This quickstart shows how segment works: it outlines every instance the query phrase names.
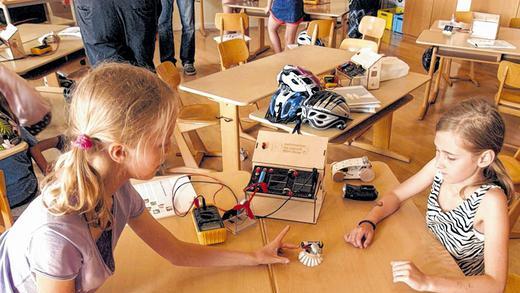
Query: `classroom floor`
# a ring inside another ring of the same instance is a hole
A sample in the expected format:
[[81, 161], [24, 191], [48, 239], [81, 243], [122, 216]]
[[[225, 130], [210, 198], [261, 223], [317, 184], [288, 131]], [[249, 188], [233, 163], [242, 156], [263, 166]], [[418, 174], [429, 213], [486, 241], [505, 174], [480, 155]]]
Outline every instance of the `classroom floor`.
[[[389, 165], [401, 182], [419, 170], [423, 165], [434, 157], [434, 147], [433, 142], [435, 125], [437, 120], [444, 111], [464, 98], [479, 97], [492, 101], [497, 89], [496, 71], [497, 65], [480, 64], [476, 66], [478, 82], [482, 85], [478, 88], [469, 82], [459, 81], [454, 83], [452, 87], [447, 87], [445, 83], [441, 83], [441, 89], [447, 88], [439, 96], [436, 103], [430, 109], [426, 118], [422, 121], [417, 120], [418, 111], [422, 102], [424, 87], [420, 88], [412, 93], [415, 99], [395, 113], [394, 120], [391, 147], [412, 159], [412, 163], [405, 163], [344, 145], [329, 145], [329, 162], [366, 155], [372, 160], [383, 161]], [[411, 71], [425, 73], [421, 63], [421, 58], [424, 48], [415, 44], [415, 38], [386, 32], [382, 43], [380, 52], [387, 55], [396, 56], [408, 63]], [[217, 31], [210, 31], [207, 37], [203, 37], [198, 31], [196, 35], [196, 51], [195, 64], [198, 74], [192, 77], [183, 77], [184, 81], [208, 75], [220, 71], [219, 57], [213, 37], [217, 35]], [[56, 63], [27, 77], [33, 85], [43, 85], [42, 77], [49, 73], [59, 70], [70, 73], [79, 69], [81, 56], [77, 56], [65, 62]], [[520, 118], [505, 115], [507, 131], [506, 138], [506, 143], [519, 145], [520, 137]], [[208, 149], [217, 151], [220, 147], [220, 135], [218, 127], [204, 129], [199, 132]], [[520, 240], [510, 240], [510, 272], [520, 274]], [[40, 139], [58, 134], [64, 130], [64, 117], [53, 117], [53, 124], [39, 136]], [[241, 146], [249, 151], [249, 159], [242, 162], [242, 170], [250, 170], [253, 142], [241, 139]], [[206, 99], [181, 92], [180, 96], [185, 104], [198, 103], [212, 103]], [[219, 158], [208, 158], [203, 161], [202, 168], [221, 169]], [[469, 68], [469, 63], [459, 63], [453, 62], [452, 75], [466, 73]], [[413, 198], [414, 203], [425, 213], [427, 191]], [[251, 51], [258, 47], [258, 33], [256, 29], [252, 29]], [[179, 166], [183, 164], [180, 157], [168, 159], [168, 166]], [[52, 105], [63, 112], [64, 104], [63, 100], [55, 100]], [[50, 151], [45, 154], [49, 159], [53, 159], [59, 154], [55, 151]], [[175, 32], [175, 46], [179, 48], [180, 32]], [[241, 115], [245, 116], [255, 107], [241, 109]], [[504, 152], [512, 155], [514, 149], [505, 147]], [[369, 130], [361, 139], [367, 139], [371, 138]], [[259, 58], [272, 54], [272, 50], [262, 54]], [[267, 98], [260, 106], [268, 103]], [[251, 132], [254, 136], [258, 128]], [[520, 230], [520, 225], [516, 225], [516, 230]], [[269, 44], [268, 36], [265, 41]], [[155, 59], [159, 63], [157, 55]]]

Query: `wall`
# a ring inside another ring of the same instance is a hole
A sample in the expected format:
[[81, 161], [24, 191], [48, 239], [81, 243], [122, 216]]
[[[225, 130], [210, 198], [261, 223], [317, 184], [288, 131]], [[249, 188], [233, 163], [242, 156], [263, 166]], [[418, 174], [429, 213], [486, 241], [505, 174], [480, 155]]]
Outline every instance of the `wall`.
[[[455, 11], [457, 0], [415, 0], [406, 2], [404, 22], [403, 23], [403, 33], [417, 37], [423, 30], [428, 29], [435, 20], [442, 19], [449, 20], [453, 12]], [[497, 14], [501, 15], [501, 26], [507, 26], [512, 17], [520, 17], [520, 0], [473, 0], [471, 8], [474, 11]]]

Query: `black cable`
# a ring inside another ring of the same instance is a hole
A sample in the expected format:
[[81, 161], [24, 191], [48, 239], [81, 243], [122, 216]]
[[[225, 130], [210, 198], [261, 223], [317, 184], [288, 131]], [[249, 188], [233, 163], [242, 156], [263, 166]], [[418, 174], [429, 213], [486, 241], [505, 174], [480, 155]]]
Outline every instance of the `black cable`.
[[[292, 199], [293, 196], [289, 196], [279, 207], [272, 212], [268, 214], [261, 216], [257, 216], [255, 215], [256, 218], [266, 218], [272, 215], [280, 210], [288, 201]], [[311, 177], [312, 179], [312, 176], [309, 176], [304, 182], [302, 185], [302, 186], [298, 191], [294, 192], [290, 191], [294, 194], [293, 195], [301, 191], [308, 182]]]
[[[189, 183], [202, 183], [218, 185], [222, 186], [228, 189], [232, 194], [235, 199], [235, 200], [238, 205], [238, 198], [233, 190], [227, 185], [223, 183], [219, 182], [215, 182], [203, 180], [189, 180], [180, 184], [179, 186], [175, 186], [177, 185], [177, 181], [185, 177], [190, 177], [187, 175], [183, 175], [185, 176], [178, 177], [176, 181], [175, 182], [174, 187], [172, 190], [172, 204], [174, 211], [175, 214], [180, 217], [185, 217], [189, 212], [195, 203], [193, 201], [190, 206], [185, 213], [181, 213], [176, 209], [175, 204], [175, 198], [176, 194], [181, 187]], [[200, 195], [195, 198], [204, 197]]]

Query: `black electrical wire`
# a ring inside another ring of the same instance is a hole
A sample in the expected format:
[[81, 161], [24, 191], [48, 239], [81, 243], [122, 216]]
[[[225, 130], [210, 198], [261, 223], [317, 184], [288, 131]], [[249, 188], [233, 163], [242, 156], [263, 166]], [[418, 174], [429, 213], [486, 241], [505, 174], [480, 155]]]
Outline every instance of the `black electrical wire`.
[[[227, 185], [223, 183], [219, 182], [215, 182], [203, 180], [191, 180], [184, 182], [177, 186], [176, 187], [177, 183], [181, 178], [188, 177], [190, 177], [186, 175], [185, 175], [178, 178], [177, 179], [174, 184], [174, 188], [172, 190], [172, 204], [174, 211], [175, 214], [180, 217], [185, 217], [189, 212], [193, 206], [194, 205], [194, 201], [192, 202], [190, 206], [185, 213], [181, 213], [176, 209], [175, 204], [175, 197], [179, 189], [183, 186], [190, 183], [202, 183], [218, 185], [222, 186], [228, 189], [232, 194], [235, 199], [235, 200], [238, 205], [238, 198], [233, 190]], [[204, 197], [200, 195], [195, 198]]]

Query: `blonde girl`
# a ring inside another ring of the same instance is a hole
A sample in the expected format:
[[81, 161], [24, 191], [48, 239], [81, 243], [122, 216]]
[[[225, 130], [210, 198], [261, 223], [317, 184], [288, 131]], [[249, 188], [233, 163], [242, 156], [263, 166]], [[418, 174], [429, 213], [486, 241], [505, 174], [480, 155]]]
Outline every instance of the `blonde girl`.
[[403, 282], [415, 290], [437, 292], [503, 292], [507, 278], [509, 225], [508, 218], [508, 203], [514, 193], [514, 187], [497, 155], [503, 146], [505, 128], [504, 123], [496, 109], [483, 100], [466, 100], [446, 112], [437, 123], [435, 139], [436, 156], [417, 173], [384, 196], [365, 218], [360, 221], [357, 227], [345, 235], [345, 241], [358, 248], [367, 248], [374, 238], [374, 231], [378, 223], [398, 210], [402, 202], [431, 186], [426, 217], [427, 226], [450, 253], [466, 276], [459, 278], [426, 275], [410, 261], [392, 261], [393, 282]]
[[271, 243], [255, 252], [228, 251], [186, 243], [177, 239], [148, 213], [143, 201], [129, 183], [130, 178], [145, 180], [152, 178], [162, 163], [169, 147], [178, 105], [171, 90], [152, 73], [146, 70], [128, 65], [111, 63], [99, 66], [87, 75], [79, 84], [74, 94], [70, 110], [69, 135], [73, 141], [71, 150], [59, 157], [53, 173], [44, 185], [41, 196], [35, 199], [11, 229], [0, 235], [0, 292], [89, 292], [100, 287], [115, 270], [113, 251], [120, 235], [126, 224], [153, 249], [174, 265], [189, 266], [221, 266], [287, 263], [288, 259], [277, 255], [278, 249], [295, 247], [282, 242], [282, 238], [288, 232], [288, 227]]

